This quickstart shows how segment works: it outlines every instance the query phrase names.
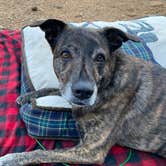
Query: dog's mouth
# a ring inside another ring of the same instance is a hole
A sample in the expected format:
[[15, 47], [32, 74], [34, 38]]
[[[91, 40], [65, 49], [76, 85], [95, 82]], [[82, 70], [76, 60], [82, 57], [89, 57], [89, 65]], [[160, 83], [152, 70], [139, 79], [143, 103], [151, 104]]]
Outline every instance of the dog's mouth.
[[90, 97], [89, 99], [86, 99], [82, 100], [73, 96], [73, 95], [69, 98], [63, 95], [63, 97], [65, 97], [68, 102], [75, 107], [84, 107], [91, 106], [92, 105], [90, 101]]
[[64, 93], [61, 93], [61, 94], [69, 103], [75, 107], [83, 107], [90, 106], [90, 101], [88, 99], [84, 100], [80, 100], [80, 99], [73, 96], [74, 95], [69, 95], [69, 96]]
[[88, 101], [76, 99], [73, 99], [71, 102], [72, 105], [78, 107], [83, 107], [90, 106], [90, 103]]

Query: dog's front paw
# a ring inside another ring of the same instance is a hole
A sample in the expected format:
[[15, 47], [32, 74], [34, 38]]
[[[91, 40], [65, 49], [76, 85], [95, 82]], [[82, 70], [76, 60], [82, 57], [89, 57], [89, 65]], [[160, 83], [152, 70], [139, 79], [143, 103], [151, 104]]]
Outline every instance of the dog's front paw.
[[19, 164], [15, 155], [16, 154], [8, 154], [2, 157], [0, 157], [0, 166], [23, 166]]

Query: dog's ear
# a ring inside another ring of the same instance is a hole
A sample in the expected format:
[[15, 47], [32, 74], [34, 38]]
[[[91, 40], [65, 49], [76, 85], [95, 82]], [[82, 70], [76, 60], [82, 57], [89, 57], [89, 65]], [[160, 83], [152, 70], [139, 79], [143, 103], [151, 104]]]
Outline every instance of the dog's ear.
[[109, 47], [110, 47], [110, 51], [112, 52], [119, 48], [120, 46], [121, 48], [122, 43], [127, 41], [130, 40], [134, 41], [135, 42], [140, 42], [140, 39], [138, 37], [128, 34], [124, 32], [119, 29], [111, 27], [109, 28], [104, 28], [101, 33], [103, 34], [101, 35], [105, 35], [103, 36], [107, 39]]
[[39, 21], [30, 26], [34, 27], [38, 26], [45, 32], [45, 36], [50, 45], [52, 49], [54, 48], [57, 40], [58, 35], [62, 33], [62, 32], [67, 26], [67, 24], [62, 21], [54, 19], [47, 19], [49, 20]]

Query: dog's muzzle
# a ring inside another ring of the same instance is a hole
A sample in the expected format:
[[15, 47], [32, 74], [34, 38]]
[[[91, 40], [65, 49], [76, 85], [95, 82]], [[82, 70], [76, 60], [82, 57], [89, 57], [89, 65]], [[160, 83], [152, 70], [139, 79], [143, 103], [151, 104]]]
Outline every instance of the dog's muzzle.
[[68, 83], [62, 92], [63, 97], [65, 97], [70, 103], [74, 105], [83, 107], [84, 106], [89, 106], [94, 104], [96, 100], [97, 96], [97, 86], [88, 81], [79, 81], [72, 83]]

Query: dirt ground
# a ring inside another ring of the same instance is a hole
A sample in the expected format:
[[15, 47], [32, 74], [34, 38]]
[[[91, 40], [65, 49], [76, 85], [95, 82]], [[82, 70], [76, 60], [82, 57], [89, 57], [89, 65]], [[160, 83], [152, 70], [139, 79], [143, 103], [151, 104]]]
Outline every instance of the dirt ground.
[[98, 20], [109, 21], [122, 20], [126, 20], [130, 19], [137, 18], [149, 15], [166, 15], [166, 0], [0, 0], [0, 27], [8, 28], [13, 29], [18, 29], [25, 25], [35, 21], [36, 20], [44, 19], [49, 18], [57, 18], [69, 22], [94, 21]]

